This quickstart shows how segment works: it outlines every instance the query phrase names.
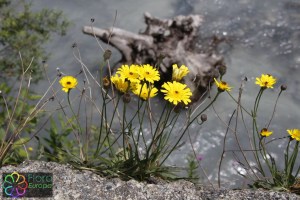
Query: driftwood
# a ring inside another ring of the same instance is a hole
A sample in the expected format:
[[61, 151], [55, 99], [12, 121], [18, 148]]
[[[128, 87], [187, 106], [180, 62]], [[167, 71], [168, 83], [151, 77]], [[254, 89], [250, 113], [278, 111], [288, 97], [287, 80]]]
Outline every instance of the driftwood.
[[196, 101], [206, 91], [209, 84], [213, 82], [213, 77], [217, 77], [219, 74], [218, 66], [224, 66], [223, 61], [223, 57], [212, 52], [206, 53], [201, 53], [196, 47], [198, 33], [198, 29], [201, 25], [203, 20], [202, 16], [198, 15], [178, 16], [172, 19], [163, 20], [153, 17], [148, 13], [145, 13], [144, 18], [147, 26], [145, 31], [138, 34], [117, 28], [102, 29], [89, 26], [84, 26], [83, 31], [85, 34], [94, 35], [101, 39], [105, 43], [110, 42], [108, 43], [118, 49], [122, 53], [122, 58], [117, 64], [148, 64], [155, 65], [159, 64], [162, 75], [163, 81], [170, 79], [172, 72], [172, 65], [175, 63], [179, 65], [184, 64], [189, 68], [190, 72], [188, 76], [184, 78], [184, 82], [190, 87], [193, 93], [193, 100]]

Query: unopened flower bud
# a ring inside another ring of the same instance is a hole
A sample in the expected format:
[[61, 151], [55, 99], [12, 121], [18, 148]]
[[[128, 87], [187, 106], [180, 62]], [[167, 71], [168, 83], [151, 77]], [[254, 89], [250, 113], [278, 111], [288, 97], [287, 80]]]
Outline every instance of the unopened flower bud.
[[106, 49], [103, 55], [103, 57], [105, 61], [110, 59], [112, 53], [111, 50], [107, 49], [107, 51]]
[[123, 102], [125, 103], [129, 103], [131, 101], [131, 97], [129, 93], [125, 93], [123, 96]]
[[103, 79], [103, 85], [104, 89], [109, 89], [110, 87], [111, 82], [110, 82], [109, 78], [105, 77]]
[[281, 84], [281, 90], [283, 91], [287, 89], [287, 85], [283, 84], [282, 86]]
[[207, 120], [207, 115], [206, 114], [202, 114], [200, 118], [202, 122], [208, 121]]
[[221, 76], [222, 76], [226, 73], [227, 69], [228, 68], [224, 65], [220, 65], [218, 69]]

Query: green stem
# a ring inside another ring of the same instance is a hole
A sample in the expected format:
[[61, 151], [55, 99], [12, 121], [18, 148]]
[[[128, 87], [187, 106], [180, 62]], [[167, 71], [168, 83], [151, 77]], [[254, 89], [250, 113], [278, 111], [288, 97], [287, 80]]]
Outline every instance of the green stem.
[[[254, 156], [259, 168], [260, 172], [264, 177], [265, 175], [265, 174], [261, 164], [257, 149], [256, 138], [258, 138], [259, 140], [260, 135], [258, 129], [256, 120], [258, 107], [262, 94], [264, 90], [264, 88], [261, 88], [255, 100], [254, 107], [254, 109], [252, 113], [253, 125], [252, 130], [253, 128], [253, 141], [255, 150], [254, 151]], [[260, 152], [261, 154], [261, 150], [259, 147], [258, 149]]]
[[162, 120], [165, 113], [165, 111], [167, 107], [167, 103], [166, 102], [162, 112], [161, 113], [160, 117], [153, 135], [152, 140], [149, 146], [149, 148], [147, 148], [146, 157], [147, 159], [149, 155], [149, 154], [153, 144], [154, 144], [156, 136], [159, 131], [160, 124]]
[[297, 141], [292, 154], [290, 159], [288, 163], [288, 170], [287, 170], [288, 172], [287, 177], [289, 181], [291, 180], [292, 176], [292, 174], [295, 163], [298, 153], [298, 151], [299, 141]]
[[166, 160], [170, 155], [177, 147], [177, 146], [181, 140], [191, 124], [204, 112], [215, 102], [220, 93], [219, 90], [218, 92], [212, 101], [199, 113], [189, 122], [187, 124], [183, 132], [175, 144], [172, 148], [167, 155], [160, 164], [159, 166], [161, 166]]
[[277, 97], [274, 107], [271, 118], [268, 123], [266, 127], [268, 129], [273, 118], [275, 114], [275, 112], [279, 98], [283, 90], [280, 90], [280, 91]]
[[289, 137], [289, 140], [286, 148], [285, 163], [285, 174], [288, 174], [288, 165], [289, 155], [289, 151], [291, 139]]
[[[78, 117], [75, 113], [72, 107], [70, 100], [70, 92], [71, 90], [69, 89], [67, 97], [68, 103], [70, 107], [72, 113], [75, 118], [78, 125], [78, 129], [80, 130], [78, 130], [81, 137], [82, 137], [82, 130], [79, 122]], [[85, 161], [83, 150], [83, 145], [81, 144], [79, 144], [79, 146], [81, 157], [82, 160]], [[79, 143], [81, 143], [80, 139], [79, 138]]]
[[123, 116], [122, 127], [123, 141], [122, 139], [123, 143], [123, 151], [125, 160], [127, 160], [126, 155], [126, 144], [124, 143], [128, 142], [126, 137], [127, 137], [125, 133], [125, 129], [126, 115], [126, 104], [124, 101], [123, 108]]
[[[266, 148], [262, 141], [264, 139], [263, 136], [260, 140], [259, 148], [261, 149], [260, 151], [260, 153], [262, 149], [263, 153], [261, 153], [262, 156], [268, 167], [270, 172], [271, 172], [272, 176], [274, 182], [276, 182], [276, 176], [275, 176], [277, 172], [278, 171], [274, 170], [272, 166], [270, 165], [269, 160], [267, 156], [268, 152], [267, 154]], [[268, 156], [270, 156], [269, 154]], [[265, 174], [264, 175], [265, 177]]]
[[[110, 128], [113, 122], [114, 117], [118, 107], [121, 97], [119, 96], [115, 107], [114, 108], [113, 114], [108, 128]], [[105, 143], [106, 138], [108, 141], [109, 139], [109, 135], [110, 131], [106, 131], [106, 134], [104, 138], [102, 143], [101, 144], [99, 148], [99, 152], [100, 151]], [[101, 154], [105, 153], [108, 150], [110, 150], [111, 153], [113, 153], [112, 147], [117, 141], [117, 139], [115, 139], [114, 143], [113, 141], [111, 145], [109, 142], [109, 146], [108, 149], [107, 149], [100, 153]], [[105, 126], [107, 126], [106, 123]], [[106, 113], [106, 108], [105, 111]]]
[[[97, 155], [99, 152], [102, 147], [102, 142], [101, 144], [101, 148], [100, 147], [99, 149], [101, 140], [104, 124], [103, 126], [104, 122], [106, 125], [106, 120], [104, 118], [104, 111], [106, 114], [106, 105], [105, 98], [103, 98], [102, 108], [101, 115], [100, 127], [98, 140], [97, 142], [97, 146], [94, 156], [98, 156]], [[106, 133], [108, 134], [107, 127], [106, 129]], [[103, 141], [104, 144], [105, 140], [105, 138]], [[115, 111], [114, 112], [115, 114]]]

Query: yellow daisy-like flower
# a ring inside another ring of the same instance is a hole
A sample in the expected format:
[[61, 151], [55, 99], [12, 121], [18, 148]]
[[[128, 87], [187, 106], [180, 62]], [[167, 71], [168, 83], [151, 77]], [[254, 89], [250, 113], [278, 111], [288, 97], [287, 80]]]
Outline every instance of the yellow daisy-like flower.
[[115, 75], [111, 77], [111, 81], [115, 86], [117, 89], [118, 90], [123, 93], [127, 92], [127, 91], [129, 87], [129, 82], [124, 79], [124, 78], [117, 75]]
[[267, 137], [271, 135], [273, 132], [268, 130], [267, 128], [263, 128], [260, 133], [263, 137]]
[[164, 99], [167, 100], [175, 105], [176, 105], [180, 102], [182, 102], [187, 105], [187, 104], [191, 102], [190, 97], [192, 96], [192, 92], [191, 91], [187, 86], [188, 85], [180, 83], [178, 82], [175, 81], [171, 82], [167, 82], [162, 85], [162, 87], [161, 92], [165, 93], [165, 95]]
[[291, 138], [296, 139], [294, 140], [300, 141], [300, 130], [298, 129], [290, 129], [286, 131], [290, 134]]
[[61, 78], [60, 81], [59, 81], [62, 87], [62, 90], [66, 92], [70, 92], [68, 91], [76, 87], [78, 83], [76, 78], [72, 76], [65, 76]]
[[257, 77], [256, 80], [255, 84], [256, 84], [263, 88], [273, 88], [273, 86], [276, 82], [276, 78], [275, 78], [272, 76], [268, 74], [262, 74], [261, 77]]
[[139, 78], [140, 70], [140, 66], [136, 65], [129, 65], [131, 66], [126, 65], [122, 65], [117, 71], [116, 73], [120, 75], [121, 77], [130, 81], [131, 82], [140, 82]]
[[189, 73], [189, 69], [184, 65], [181, 65], [181, 66], [179, 69], [177, 64], [173, 64], [172, 67], [173, 67], [172, 76], [172, 80], [175, 81], [179, 81], [185, 76]]
[[159, 73], [157, 69], [153, 68], [151, 65], [147, 64], [146, 65], [142, 65], [144, 66], [140, 68], [140, 80], [146, 79], [145, 80], [151, 83], [154, 83], [154, 81], [159, 81], [160, 79]]
[[229, 86], [226, 82], [222, 81], [218, 82], [214, 77], [214, 80], [218, 88], [218, 89], [220, 92], [229, 91], [233, 88]]
[[146, 99], [151, 98], [157, 95], [158, 89], [154, 87], [153, 88], [150, 84], [149, 89], [146, 83], [144, 83], [143, 86], [140, 84], [137, 85], [136, 89], [132, 91], [135, 94], [144, 100], [148, 100]]

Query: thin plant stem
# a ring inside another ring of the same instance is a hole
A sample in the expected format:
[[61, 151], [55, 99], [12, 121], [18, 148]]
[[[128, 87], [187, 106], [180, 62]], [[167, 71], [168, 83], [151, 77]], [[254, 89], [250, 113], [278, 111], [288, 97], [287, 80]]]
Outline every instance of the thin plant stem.
[[223, 141], [223, 148], [219, 164], [218, 171], [218, 186], [220, 189], [221, 185], [221, 174], [220, 176], [221, 171], [221, 167], [225, 152], [226, 146], [226, 140], [230, 125], [232, 119], [236, 111], [237, 110], [234, 110], [229, 120], [227, 128], [225, 134]]
[[[72, 113], [76, 120], [78, 127], [80, 136], [82, 136], [83, 133], [81, 128], [80, 123], [78, 119], [78, 117], [75, 113], [72, 107], [70, 100], [70, 89], [69, 89], [67, 97], [68, 103], [70, 107], [70, 109]], [[83, 149], [81, 142], [83, 141], [79, 141], [79, 146], [81, 159], [84, 161], [85, 159], [83, 151], [82, 147]]]
[[[198, 165], [204, 174], [209, 183], [212, 187], [214, 189], [215, 189], [213, 184], [210, 180], [205, 170], [200, 163], [201, 162], [197, 159], [196, 159], [198, 163]], [[188, 135], [192, 150], [195, 158], [197, 157], [196, 152], [193, 145], [190, 134], [188, 131]]]
[[[234, 102], [238, 104], [238, 101], [240, 100], [236, 100], [232, 95], [230, 92], [227, 92], [229, 95], [234, 101]], [[252, 114], [248, 111], [241, 105], [240, 106], [242, 109], [243, 110], [250, 116], [252, 116]]]
[[[292, 175], [293, 170], [295, 163], [298, 153], [299, 149], [298, 150], [299, 142], [300, 141], [297, 141], [294, 147], [294, 149], [291, 157], [288, 163], [288, 171], [287, 169], [288, 173], [288, 180], [290, 180]], [[300, 169], [298, 169], [297, 174], [299, 170]]]
[[159, 129], [161, 121], [162, 120], [165, 113], [165, 111], [167, 107], [167, 103], [165, 103], [165, 105], [162, 111], [158, 122], [156, 126], [156, 128], [154, 132], [154, 134], [152, 138], [153, 138], [149, 146], [149, 147], [146, 152], [146, 157], [148, 157], [152, 146], [155, 141], [154, 140], [156, 137], [157, 132], [158, 134], [160, 127]]
[[190, 121], [187, 124], [183, 132], [180, 136], [176, 143], [175, 144], [167, 155], [160, 164], [160, 166], [163, 164], [170, 155], [177, 147], [177, 146], [188, 129], [189, 127], [193, 122], [194, 121], [204, 112], [214, 103], [218, 96], [219, 96], [220, 92], [218, 92], [212, 101], [199, 113]]
[[241, 99], [243, 90], [242, 89], [242, 85], [241, 85], [239, 90], [239, 94], [237, 104], [237, 106], [236, 111], [237, 109], [236, 116], [236, 120], [235, 125], [234, 132], [233, 132], [237, 143], [239, 148], [242, 151], [239, 151], [243, 154], [242, 155], [248, 166], [251, 170], [254, 175], [258, 178], [258, 177], [252, 168], [242, 148], [237, 135], [237, 129], [239, 114], [239, 110], [243, 110], [239, 108], [241, 108]]
[[[253, 124], [253, 141], [255, 150], [257, 148], [256, 141], [256, 133], [258, 136], [258, 128], [256, 123], [257, 111], [259, 102], [262, 94], [264, 90], [264, 88], [261, 88], [255, 100], [253, 114], [252, 112]], [[254, 155], [255, 158], [259, 168], [260, 172], [264, 177], [265, 175], [264, 171], [263, 169], [259, 158], [258, 153], [257, 151], [253, 151]]]
[[276, 99], [276, 100], [273, 110], [271, 118], [266, 126], [267, 130], [268, 129], [275, 114], [276, 109], [279, 98], [283, 90], [280, 90], [280, 91]]

